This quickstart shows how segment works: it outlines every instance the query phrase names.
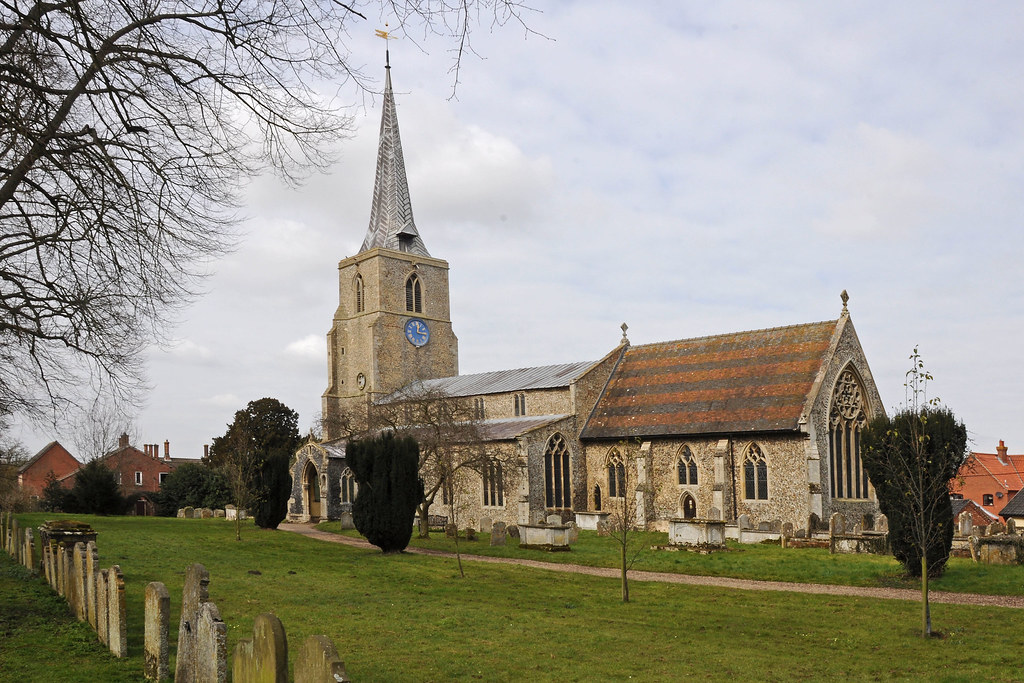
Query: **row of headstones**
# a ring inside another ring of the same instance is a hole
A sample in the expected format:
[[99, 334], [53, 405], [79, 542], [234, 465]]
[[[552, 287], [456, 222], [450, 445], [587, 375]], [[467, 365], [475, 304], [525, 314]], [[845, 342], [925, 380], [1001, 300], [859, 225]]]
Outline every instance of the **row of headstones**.
[[17, 562], [31, 571], [36, 571], [34, 560], [35, 556], [35, 543], [32, 528], [21, 530], [18, 521], [11, 512], [0, 512], [0, 546]]
[[[214, 603], [210, 602], [208, 594], [209, 574], [202, 564], [193, 564], [187, 568], [183, 591], [174, 680], [192, 683], [224, 683], [227, 679], [227, 629]], [[232, 681], [239, 683], [273, 682], [288, 683], [288, 657], [287, 638], [282, 622], [272, 614], [260, 614], [254, 622], [252, 639], [241, 639], [236, 646], [231, 666]], [[169, 674], [167, 666], [167, 629], [169, 621], [169, 599], [163, 584], [153, 582], [146, 589], [146, 677], [155, 680], [165, 680]], [[313, 635], [304, 641], [296, 659], [294, 669], [295, 681], [306, 683], [321, 683], [349, 681], [344, 665], [332, 641], [324, 635]]]
[[71, 611], [79, 621], [87, 621], [96, 632], [99, 640], [117, 657], [127, 657], [127, 644], [125, 586], [122, 572], [118, 564], [106, 569], [100, 569], [97, 549], [94, 540], [86, 543], [78, 541], [70, 550], [60, 543], [43, 544], [41, 561], [44, 577], [53, 589], [67, 601]]
[[[519, 527], [515, 525], [508, 525], [500, 521], [491, 522], [490, 518], [482, 518], [480, 524], [480, 534], [490, 530], [490, 538], [489, 542], [491, 546], [505, 546], [509, 537], [519, 540], [520, 534]], [[447, 538], [455, 538], [456, 534], [460, 533], [456, 525], [452, 524], [445, 524], [445, 534]], [[476, 541], [477, 528], [468, 527], [463, 531], [465, 538], [469, 541]]]
[[248, 517], [245, 509], [237, 510], [233, 505], [229, 505], [222, 509], [196, 508], [189, 506], [184, 507], [177, 510], [177, 518], [197, 519], [214, 518], [224, 518], [228, 520], [233, 520], [237, 519], [244, 520]]
[[889, 532], [887, 515], [880, 514], [876, 517], [866, 514], [862, 516], [859, 522], [849, 525], [845, 515], [840, 512], [834, 512], [829, 519], [829, 531], [830, 537], [840, 535], [860, 535], [866, 531], [872, 531], [878, 533], [887, 533]]
[[[1004, 524], [998, 521], [995, 521], [987, 525], [975, 527], [971, 513], [966, 510], [959, 515], [957, 522], [957, 529], [958, 535], [966, 537], [974, 535], [994, 536], [1006, 534], [1013, 535], [1017, 534], [1017, 525], [1015, 520], [1011, 518]], [[977, 531], [983, 532], [979, 535]]]

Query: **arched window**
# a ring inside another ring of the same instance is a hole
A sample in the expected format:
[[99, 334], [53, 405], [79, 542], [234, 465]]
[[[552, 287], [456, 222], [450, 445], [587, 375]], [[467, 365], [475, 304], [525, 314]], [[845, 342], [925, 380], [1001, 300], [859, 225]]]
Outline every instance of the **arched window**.
[[340, 480], [340, 489], [341, 503], [353, 503], [356, 496], [356, 484], [354, 475], [350, 469], [346, 469], [342, 474]]
[[483, 468], [483, 506], [504, 507], [504, 500], [502, 466], [500, 462], [486, 462]]
[[595, 485], [593, 491], [593, 495], [594, 511], [600, 511], [602, 502], [601, 497], [601, 490], [599, 485]]
[[621, 498], [625, 496], [625, 469], [622, 457], [616, 449], [613, 449], [609, 455], [607, 467], [608, 473], [608, 490], [610, 498]]
[[696, 485], [698, 482], [698, 474], [696, 462], [688, 446], [684, 445], [681, 449], [677, 463], [678, 481], [679, 485]]
[[547, 508], [571, 508], [571, 495], [569, 461], [569, 451], [565, 440], [558, 432], [550, 437], [545, 450], [545, 500]]
[[864, 499], [869, 497], [867, 472], [863, 469], [860, 456], [860, 434], [867, 420], [862, 388], [854, 371], [849, 367], [840, 373], [832, 397], [829, 422], [829, 451], [831, 494], [833, 498]]
[[365, 311], [364, 286], [362, 276], [357, 273], [355, 280], [356, 313], [360, 313]]
[[515, 416], [521, 416], [526, 415], [525, 400], [525, 394], [519, 393], [514, 395], [514, 412]]
[[768, 496], [767, 464], [764, 454], [758, 446], [752, 443], [746, 451], [743, 463], [744, 479], [745, 483], [744, 492], [744, 498], [752, 500], [767, 500]]
[[406, 296], [406, 311], [411, 312], [422, 313], [423, 309], [422, 304], [422, 289], [419, 277], [415, 272], [408, 277], [405, 284]]

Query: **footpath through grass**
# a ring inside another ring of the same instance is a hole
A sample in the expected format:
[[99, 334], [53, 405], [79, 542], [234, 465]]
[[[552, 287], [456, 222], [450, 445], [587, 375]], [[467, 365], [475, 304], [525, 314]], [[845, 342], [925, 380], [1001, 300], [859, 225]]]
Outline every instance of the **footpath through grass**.
[[[779, 544], [740, 544], [729, 541], [727, 551], [704, 554], [683, 551], [649, 550], [667, 544], [667, 533], [636, 532], [630, 546], [642, 549], [631, 569], [635, 570], [759, 580], [873, 587], [919, 588], [918, 580], [905, 578], [902, 566], [891, 556], [867, 555], [831, 555], [827, 549], [782, 549]], [[598, 567], [619, 567], [619, 545], [613, 538], [597, 536], [596, 532], [583, 530], [570, 552], [546, 553], [518, 548], [518, 542], [510, 538], [505, 546], [489, 546], [489, 534], [479, 534], [475, 542], [460, 538], [459, 549], [464, 554], [530, 559]], [[1024, 591], [1024, 566], [981, 565], [964, 558], [951, 558], [942, 578], [930, 582], [932, 590], [1000, 595], [1021, 595]], [[412, 538], [412, 547], [455, 552], [454, 541], [441, 532], [433, 532], [429, 539]], [[353, 537], [360, 536], [355, 530], [341, 530], [339, 521], [318, 524], [318, 529]]]
[[[197, 520], [81, 517], [97, 529], [101, 567], [120, 563], [126, 582], [130, 656], [127, 665], [142, 675], [143, 592], [147, 581], [162, 580], [172, 595], [171, 644], [176, 642], [184, 567], [201, 561], [211, 572], [210, 595], [228, 626], [229, 653], [240, 638], [250, 635], [254, 616], [272, 610], [284, 623], [293, 654], [306, 635], [325, 634], [335, 642], [353, 679], [361, 681], [535, 680], [581, 681], [600, 680], [868, 680], [991, 681], [1024, 680], [1019, 664], [1020, 616], [1016, 611], [987, 607], [934, 605], [933, 619], [943, 638], [924, 640], [918, 634], [919, 605], [911, 602], [737, 590], [635, 582], [631, 589], [632, 603], [621, 604], [617, 580], [555, 573], [503, 565], [466, 564], [466, 578], [460, 579], [453, 559], [406, 554], [385, 557], [376, 551], [331, 544], [280, 531], [263, 531], [245, 526], [241, 543], [233, 540], [233, 525], [220, 519]], [[95, 656], [76, 651], [61, 660], [57, 678], [35, 680], [126, 680], [117, 673], [96, 675], [79, 664]], [[54, 655], [36, 653], [54, 629], [32, 626], [21, 616], [19, 644], [40, 667], [50, 666]], [[8, 677], [8, 636], [0, 632], [0, 680], [34, 680], [23, 676]], [[18, 590], [0, 590], [0, 615], [15, 606]], [[29, 590], [48, 590], [40, 580], [17, 579]], [[51, 515], [21, 515], [21, 521], [36, 526]], [[563, 559], [581, 561], [575, 550]]]

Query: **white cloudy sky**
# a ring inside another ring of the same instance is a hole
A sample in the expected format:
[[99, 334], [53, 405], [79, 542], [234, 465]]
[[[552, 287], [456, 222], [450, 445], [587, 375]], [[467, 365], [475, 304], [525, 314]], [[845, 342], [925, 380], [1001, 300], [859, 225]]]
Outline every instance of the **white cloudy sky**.
[[[629, 3], [584, 0], [559, 2], [527, 19], [543, 38], [515, 29], [478, 29], [474, 41], [481, 58], [465, 57], [456, 100], [450, 100], [449, 47], [439, 40], [391, 42], [392, 70], [416, 223], [431, 254], [450, 262], [452, 313], [463, 373], [599, 358], [617, 344], [625, 320], [633, 344], [836, 318], [841, 310], [840, 291], [849, 290], [851, 314], [887, 409], [903, 403], [907, 358], [916, 344], [936, 379], [930, 388], [966, 421], [976, 450], [990, 451], [1004, 438], [1013, 453], [1024, 451], [1019, 340], [1024, 334], [1021, 275], [1024, 168], [1024, 6], [1017, 2], [831, 2]], [[352, 93], [355, 132], [332, 171], [293, 192], [269, 177], [251, 185], [243, 238], [237, 252], [215, 264], [205, 297], [183, 313], [175, 347], [150, 354], [150, 396], [136, 423], [142, 443], [171, 441], [173, 456], [196, 457], [248, 401], [272, 395], [298, 411], [303, 430], [313, 421], [326, 380], [325, 334], [337, 303], [336, 263], [357, 251], [367, 227], [381, 103]], [[352, 59], [383, 80], [383, 43], [373, 38], [375, 19], [353, 30]], [[34, 450], [56, 435], [26, 431], [22, 438]]]

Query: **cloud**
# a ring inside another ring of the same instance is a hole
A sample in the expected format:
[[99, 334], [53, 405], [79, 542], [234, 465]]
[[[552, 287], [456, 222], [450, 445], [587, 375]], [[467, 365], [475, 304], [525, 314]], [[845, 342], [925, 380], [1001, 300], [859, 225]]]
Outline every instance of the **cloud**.
[[321, 335], [312, 334], [289, 343], [285, 348], [285, 354], [289, 357], [308, 365], [313, 364], [319, 367], [325, 363], [327, 355], [326, 342], [325, 338]]
[[205, 405], [218, 408], [235, 410], [243, 408], [246, 403], [236, 395], [232, 393], [226, 393], [200, 398], [199, 402]]

